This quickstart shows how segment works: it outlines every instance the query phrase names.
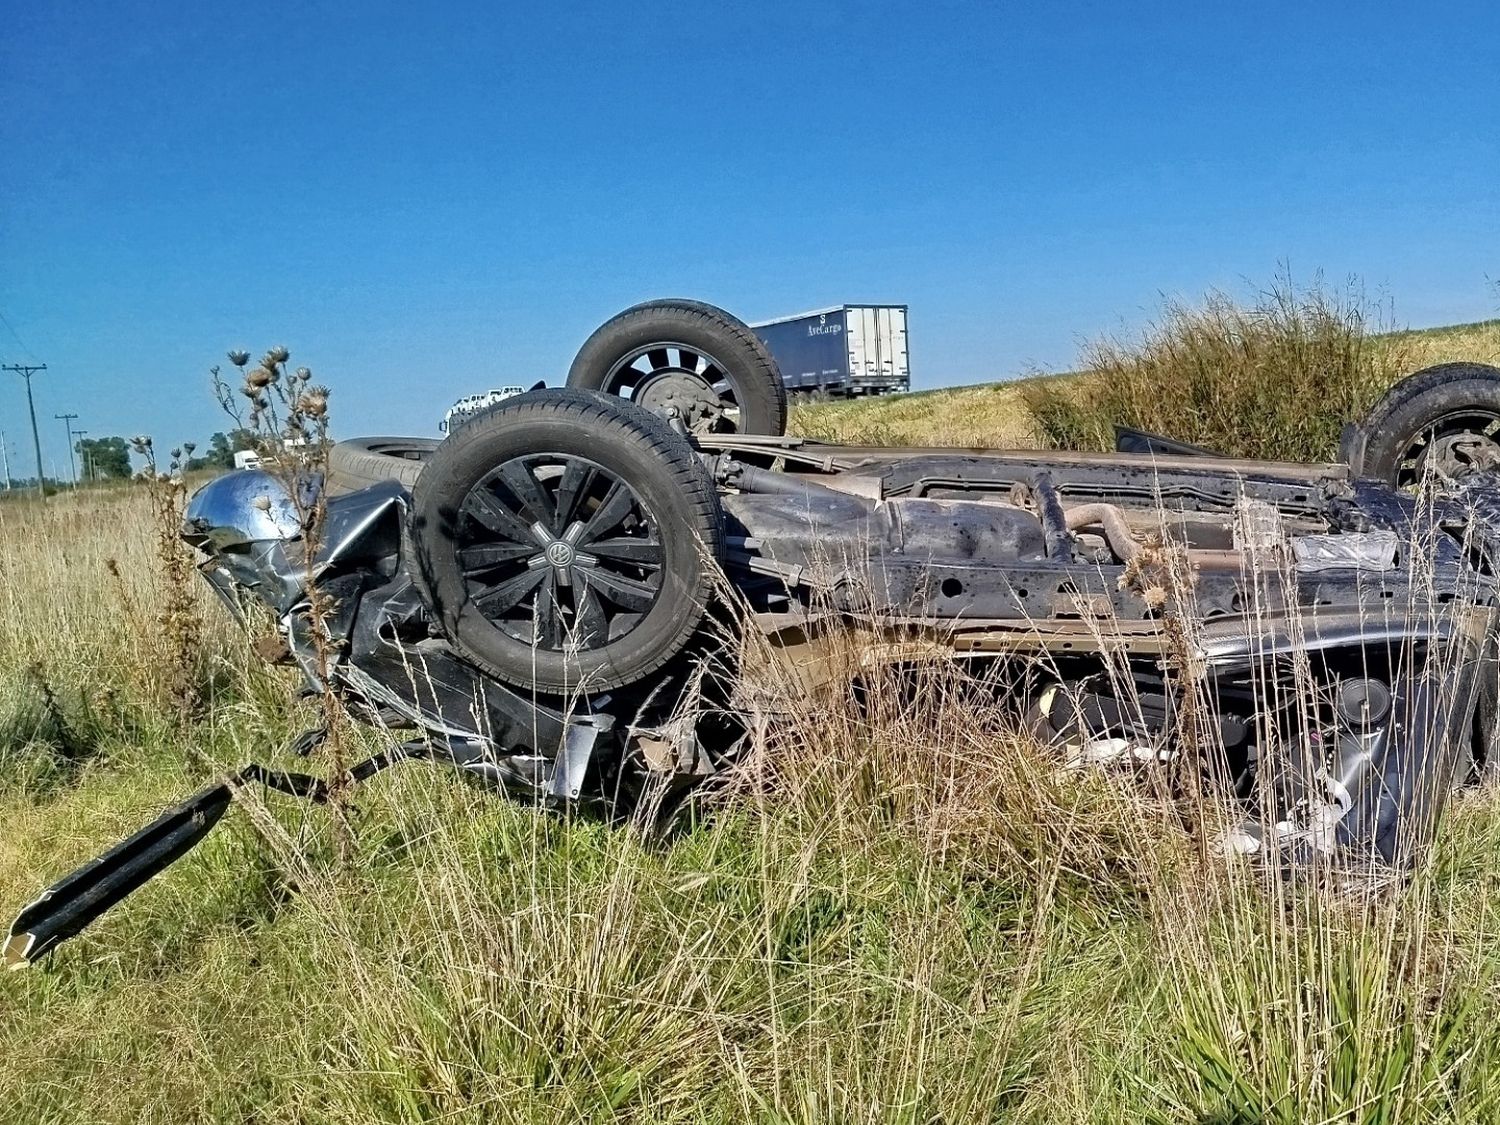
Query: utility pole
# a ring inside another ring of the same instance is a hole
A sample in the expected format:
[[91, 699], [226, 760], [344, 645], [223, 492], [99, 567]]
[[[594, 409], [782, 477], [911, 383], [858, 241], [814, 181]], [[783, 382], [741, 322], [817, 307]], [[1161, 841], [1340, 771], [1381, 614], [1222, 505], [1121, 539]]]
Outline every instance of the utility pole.
[[71, 431], [71, 421], [79, 418], [76, 413], [55, 414], [57, 420], [64, 420], [70, 460], [70, 472], [75, 493], [78, 485], [78, 478], [76, 462], [74, 457], [73, 440], [73, 431]]
[[[89, 451], [86, 447], [83, 451], [83, 477], [85, 483], [91, 483], [92, 478]], [[86, 430], [73, 431], [73, 436], [81, 439], [90, 432]]]
[[31, 378], [34, 373], [47, 370], [46, 364], [32, 365], [8, 364], [0, 369], [15, 372], [23, 376], [26, 382], [28, 405], [33, 435], [37, 469], [37, 494], [39, 499], [45, 499], [44, 472], [31, 385]]
[[12, 488], [12, 482], [9, 468], [8, 457], [8, 443], [3, 431], [0, 431], [0, 460], [3, 460], [3, 469], [5, 476], [5, 488], [8, 493]]

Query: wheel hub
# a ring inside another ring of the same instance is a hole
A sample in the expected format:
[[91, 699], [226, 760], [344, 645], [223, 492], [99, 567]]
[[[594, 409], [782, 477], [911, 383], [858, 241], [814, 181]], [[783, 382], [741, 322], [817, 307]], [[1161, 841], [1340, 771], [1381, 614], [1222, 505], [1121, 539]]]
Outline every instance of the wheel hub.
[[557, 540], [547, 546], [544, 553], [547, 561], [556, 567], [563, 568], [571, 567], [575, 560], [575, 553], [572, 547], [564, 541]]
[[550, 566], [553, 571], [553, 581], [559, 586], [572, 587], [576, 569], [597, 566], [598, 559], [578, 548], [576, 544], [584, 529], [584, 525], [576, 522], [567, 529], [562, 536], [556, 536], [543, 524], [539, 522], [531, 526], [531, 531], [540, 549], [530, 560], [529, 566], [533, 568]]
[[1451, 479], [1500, 466], [1500, 446], [1489, 435], [1463, 432], [1439, 437], [1432, 444], [1423, 460], [1444, 478]]
[[675, 413], [690, 432], [709, 432], [723, 415], [724, 405], [716, 391], [695, 373], [677, 370], [655, 373], [636, 389], [635, 401], [648, 410], [669, 416]]

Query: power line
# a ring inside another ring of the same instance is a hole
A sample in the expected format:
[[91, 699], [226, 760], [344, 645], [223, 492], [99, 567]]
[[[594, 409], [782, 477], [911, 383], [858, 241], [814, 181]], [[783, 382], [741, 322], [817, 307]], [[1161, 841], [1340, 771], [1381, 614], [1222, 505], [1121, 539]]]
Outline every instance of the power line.
[[31, 365], [7, 364], [0, 369], [15, 372], [22, 375], [26, 382], [28, 405], [33, 436], [37, 468], [37, 493], [39, 499], [45, 499], [44, 472], [39, 437], [32, 393], [31, 378], [35, 372], [47, 370], [46, 364]]
[[4, 314], [3, 310], [0, 310], [0, 324], [3, 324], [11, 336], [26, 354], [30, 356], [34, 359], [38, 357], [29, 349]]

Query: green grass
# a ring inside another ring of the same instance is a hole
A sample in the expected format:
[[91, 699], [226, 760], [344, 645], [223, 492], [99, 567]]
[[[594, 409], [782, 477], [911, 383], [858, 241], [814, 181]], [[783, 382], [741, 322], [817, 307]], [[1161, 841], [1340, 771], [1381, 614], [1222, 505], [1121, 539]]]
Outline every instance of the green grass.
[[[0, 1119], [20, 1122], [255, 1121], [1024, 1122], [1493, 1121], [1500, 1115], [1500, 799], [1487, 790], [1462, 796], [1431, 859], [1409, 883], [1368, 896], [1258, 880], [1246, 869], [1197, 862], [1193, 838], [1129, 778], [1067, 773], [940, 677], [917, 693], [873, 692], [873, 712], [793, 694], [753, 760], [775, 784], [752, 786], [670, 840], [543, 814], [419, 763], [384, 773], [357, 791], [352, 862], [335, 862], [326, 812], [277, 797], [231, 815], [200, 849], [36, 967], [0, 977]], [[203, 597], [196, 678], [209, 706], [187, 723], [169, 715], [170, 651], [155, 624], [165, 605], [145, 497], [123, 489], [0, 508], [0, 902], [16, 909], [46, 884], [222, 771], [252, 758], [297, 765], [283, 749], [310, 713], [283, 672], [261, 666], [227, 618]], [[1017, 424], [1011, 389], [980, 388], [797, 411], [799, 423], [911, 440], [972, 441]], [[1498, 344], [1493, 323], [1420, 338], [1432, 358]]]

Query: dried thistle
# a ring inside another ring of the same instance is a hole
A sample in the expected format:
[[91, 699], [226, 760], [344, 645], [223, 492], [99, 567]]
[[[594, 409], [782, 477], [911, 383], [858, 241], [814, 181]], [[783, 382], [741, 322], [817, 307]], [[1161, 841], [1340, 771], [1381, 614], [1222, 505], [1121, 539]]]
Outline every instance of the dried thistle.
[[314, 419], [321, 419], [326, 416], [329, 391], [324, 387], [314, 387], [303, 393], [297, 401], [296, 408], [298, 412]]
[[[318, 686], [324, 727], [329, 733], [323, 745], [329, 758], [336, 847], [346, 860], [351, 852], [347, 818], [348, 714], [332, 680], [339, 654], [324, 624], [336, 608], [334, 600], [319, 588], [315, 570], [325, 513], [325, 496], [320, 488], [307, 489], [306, 483], [324, 475], [328, 445], [328, 388], [310, 385], [312, 371], [304, 366], [288, 374], [289, 348], [278, 345], [266, 350], [258, 367], [247, 372], [240, 393], [250, 404], [248, 422], [266, 459], [266, 470], [277, 477], [295, 506], [302, 533], [307, 610], [316, 658], [308, 672]], [[239, 400], [215, 373], [215, 392], [227, 414], [239, 422]], [[255, 508], [267, 512], [273, 504], [268, 496], [254, 500]]]

